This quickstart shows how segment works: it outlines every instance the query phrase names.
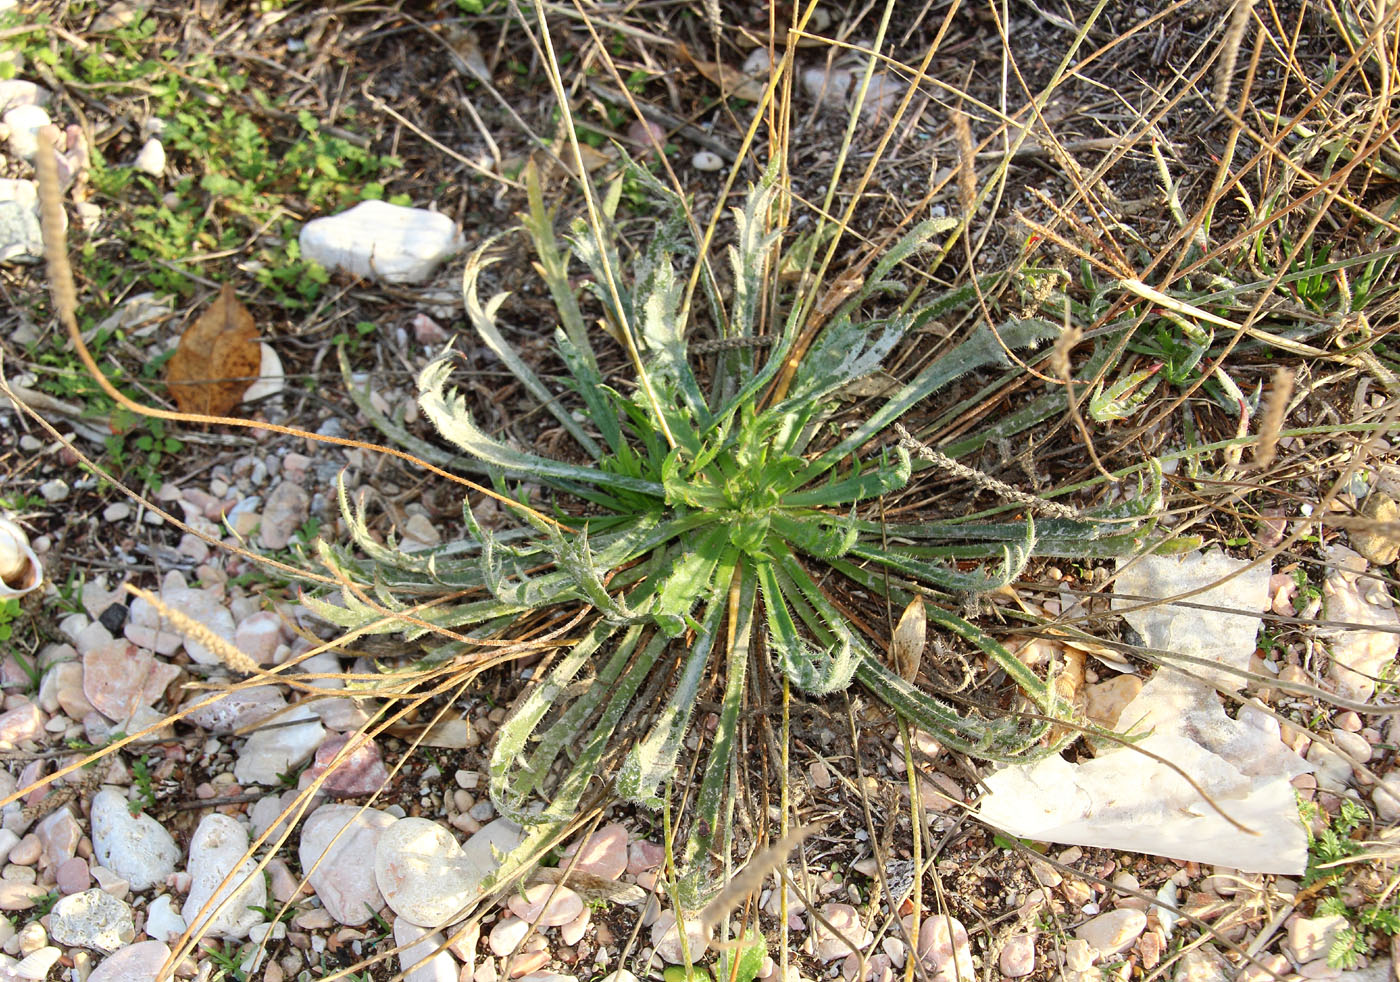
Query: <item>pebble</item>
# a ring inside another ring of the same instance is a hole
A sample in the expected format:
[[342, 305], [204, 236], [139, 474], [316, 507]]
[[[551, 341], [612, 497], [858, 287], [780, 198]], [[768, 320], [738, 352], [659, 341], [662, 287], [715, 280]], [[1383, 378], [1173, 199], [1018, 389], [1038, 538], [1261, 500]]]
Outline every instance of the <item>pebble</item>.
[[394, 922], [394, 942], [400, 947], [399, 960], [405, 982], [458, 982], [458, 965], [447, 949], [436, 951], [445, 943], [442, 935], [414, 925], [401, 918]]
[[26, 740], [36, 740], [44, 734], [45, 717], [39, 707], [33, 703], [28, 703], [0, 715], [0, 740], [14, 745]]
[[345, 804], [329, 804], [321, 807], [305, 820], [301, 830], [298, 858], [310, 884], [331, 917], [340, 924], [354, 926], [366, 923], [384, 906], [384, 898], [377, 884], [374, 864], [366, 862], [366, 857], [373, 856], [383, 832], [399, 821], [387, 812]]
[[55, 478], [41, 484], [38, 489], [40, 495], [47, 501], [51, 503], [57, 503], [67, 499], [71, 491], [70, 486], [63, 479]]
[[166, 688], [180, 674], [177, 666], [158, 661], [152, 653], [122, 638], [97, 646], [83, 655], [82, 668], [83, 693], [89, 703], [105, 716], [114, 721], [125, 721], [142, 706], [151, 706], [162, 697]]
[[664, 860], [665, 853], [663, 846], [646, 840], [636, 840], [630, 844], [628, 852], [628, 864], [626, 872], [634, 875], [660, 868]]
[[1204, 947], [1189, 950], [1182, 956], [1176, 967], [1174, 982], [1230, 982], [1231, 976], [1218, 952]]
[[43, 850], [42, 855], [46, 866], [53, 868], [74, 857], [83, 834], [83, 830], [76, 820], [71, 810], [71, 806], [64, 806], [53, 812], [39, 823], [35, 831]]
[[575, 918], [566, 924], [560, 926], [559, 933], [560, 939], [565, 945], [572, 946], [577, 945], [584, 936], [591, 921], [591, 911], [585, 907]]
[[1372, 749], [1366, 738], [1359, 733], [1340, 728], [1335, 728], [1330, 731], [1330, 738], [1336, 745], [1338, 749], [1352, 757], [1360, 764], [1365, 764], [1371, 759]]
[[280, 716], [277, 723], [294, 725], [281, 725], [253, 732], [240, 751], [234, 766], [234, 778], [241, 785], [258, 784], [273, 787], [280, 782], [281, 776], [295, 769], [310, 759], [325, 738], [325, 728], [308, 706], [298, 706]]
[[[263, 921], [263, 915], [249, 908], [267, 906], [265, 879], [252, 859], [244, 859], [248, 844], [247, 833], [235, 819], [219, 813], [212, 813], [202, 819], [190, 842], [188, 872], [192, 881], [181, 913], [194, 930], [209, 935], [237, 939], [246, 938], [251, 927]], [[237, 870], [227, 887], [219, 891], [219, 885], [229, 873]], [[210, 910], [202, 918], [199, 911], [212, 899]]]
[[1329, 747], [1319, 742], [1313, 742], [1308, 748], [1305, 756], [1308, 762], [1314, 765], [1314, 774], [1319, 788], [1339, 792], [1344, 791], [1351, 777], [1352, 767], [1348, 761]]
[[854, 944], [857, 952], [871, 944], [874, 936], [863, 923], [859, 914], [853, 906], [842, 903], [828, 903], [821, 908], [820, 913], [845, 940], [833, 933], [816, 917], [812, 918], [812, 941], [815, 946], [814, 956], [820, 961], [826, 962], [845, 957], [853, 951], [850, 945]]
[[50, 94], [33, 82], [20, 79], [0, 80], [0, 113], [18, 105], [38, 105], [49, 102]]
[[574, 868], [578, 871], [592, 874], [614, 881], [628, 868], [628, 835], [625, 827], [617, 823], [612, 823], [593, 833], [577, 850], [578, 859]]
[[1101, 955], [1115, 954], [1129, 948], [1146, 927], [1147, 919], [1144, 912], [1133, 909], [1119, 909], [1094, 917], [1075, 930], [1076, 936], [1090, 944]]
[[33, 181], [6, 179], [0, 181], [0, 262], [22, 261], [36, 262], [43, 254], [42, 230], [40, 225], [37, 186]]
[[1295, 918], [1288, 923], [1288, 943], [1297, 962], [1304, 963], [1326, 956], [1336, 939], [1338, 933], [1349, 926], [1344, 915], [1336, 914], [1314, 918]]
[[[651, 938], [656, 954], [669, 964], [680, 964], [683, 960], [681, 947], [680, 932], [676, 924], [676, 917], [674, 911], [668, 910], [662, 912], [651, 926]], [[686, 917], [684, 924], [686, 943], [688, 954], [693, 963], [702, 960], [708, 948], [708, 941], [697, 916]]]
[[181, 858], [181, 850], [172, 837], [158, 821], [146, 814], [131, 815], [125, 795], [111, 788], [104, 788], [93, 797], [90, 814], [94, 858], [99, 864], [126, 880], [133, 889], [139, 892], [163, 883], [175, 870]]
[[571, 922], [584, 911], [583, 899], [571, 888], [545, 883], [529, 886], [523, 894], [516, 892], [509, 897], [507, 905], [511, 912], [527, 923], [537, 924], [541, 927], [557, 927]]
[[42, 107], [32, 104], [20, 104], [7, 109], [0, 118], [9, 130], [8, 146], [13, 155], [31, 163], [37, 154], [38, 148], [37, 134], [40, 129], [51, 124], [51, 117]]
[[1034, 971], [1036, 962], [1035, 940], [1033, 935], [1025, 934], [1018, 934], [1011, 937], [1002, 948], [998, 960], [998, 966], [1003, 977], [1016, 978], [1028, 976]]
[[278, 647], [282, 642], [282, 623], [280, 618], [274, 611], [259, 611], [243, 619], [237, 626], [234, 633], [233, 644], [260, 665], [267, 666], [275, 664], [274, 656]]
[[23, 911], [33, 907], [37, 900], [47, 895], [47, 889], [34, 883], [27, 883], [10, 879], [0, 879], [0, 911]]
[[352, 737], [348, 733], [329, 737], [316, 751], [313, 764], [305, 773], [311, 780], [327, 775], [321, 787], [326, 791], [349, 795], [372, 794], [389, 783], [389, 774], [377, 745], [371, 740], [367, 740], [331, 770], [331, 762]]
[[285, 548], [300, 526], [306, 521], [310, 500], [306, 491], [296, 482], [284, 480], [272, 490], [262, 511], [258, 538], [264, 548], [274, 550]]
[[499, 957], [505, 957], [517, 950], [529, 932], [531, 926], [528, 922], [515, 917], [506, 917], [498, 920], [488, 935], [488, 945], [493, 953]]
[[[1360, 528], [1349, 530], [1348, 535], [1354, 549], [1370, 562], [1378, 566], [1388, 566], [1395, 563], [1400, 554], [1400, 536], [1382, 527], [1378, 528]], [[1400, 523], [1400, 505], [1387, 494], [1378, 491], [1368, 495], [1361, 509], [1362, 516], [1378, 523]]]
[[146, 141], [137, 155], [133, 163], [134, 168], [154, 177], [160, 177], [164, 172], [166, 164], [166, 153], [162, 143], [159, 139], [152, 137]]
[[156, 982], [161, 969], [171, 953], [167, 944], [158, 940], [150, 940], [128, 946], [104, 959], [89, 975], [87, 982]]
[[29, 866], [37, 863], [42, 852], [43, 846], [37, 835], [30, 833], [22, 838], [10, 851], [9, 862], [22, 866]]
[[135, 940], [135, 931], [133, 913], [129, 905], [98, 889], [91, 889], [60, 898], [53, 907], [50, 918], [50, 935], [61, 945], [86, 947], [107, 953], [114, 952]]
[[[262, 685], [236, 689], [213, 697], [202, 696], [194, 704], [200, 708], [193, 709], [186, 718], [190, 722], [207, 730], [222, 732], [253, 726], [285, 708], [286, 702], [275, 686]], [[209, 704], [200, 706], [206, 699]]]
[[1400, 818], [1400, 773], [1391, 773], [1380, 780], [1372, 792], [1372, 799], [1380, 818], [1386, 822], [1392, 822]]
[[932, 973], [932, 982], [955, 982], [976, 977], [967, 930], [957, 919], [947, 915], [932, 915], [924, 919], [920, 927], [917, 948], [920, 959]]
[[337, 215], [313, 220], [304, 226], [299, 237], [302, 256], [332, 270], [340, 270], [361, 278], [375, 277], [392, 283], [421, 283], [429, 279], [444, 260], [460, 251], [466, 245], [462, 233], [451, 219], [441, 213], [369, 200]]
[[[220, 595], [216, 590], [200, 590], [178, 587], [171, 590], [162, 590], [162, 602], [201, 624], [223, 640], [232, 643], [234, 639], [235, 626], [232, 615], [224, 604]], [[219, 655], [191, 636], [182, 635], [185, 651], [196, 662], [203, 665], [221, 665], [223, 660]]]
[[495, 868], [495, 859], [480, 868], [468, 863], [463, 849], [447, 829], [436, 823], [422, 818], [404, 818], [380, 834], [374, 853], [374, 870], [377, 885], [386, 902], [399, 916], [423, 927], [436, 927], [449, 922], [473, 899], [484, 876]]
[[87, 861], [80, 857], [75, 856], [60, 864], [54, 872], [55, 883], [62, 894], [67, 895], [75, 894], [88, 889], [91, 883], [91, 877]]
[[723, 159], [716, 153], [706, 150], [701, 150], [692, 157], [691, 164], [694, 169], [704, 172], [714, 172], [720, 170], [724, 165]]
[[147, 909], [145, 932], [148, 936], [158, 941], [168, 941], [179, 938], [187, 928], [187, 922], [173, 907], [173, 897], [168, 894], [164, 894], [152, 901]]

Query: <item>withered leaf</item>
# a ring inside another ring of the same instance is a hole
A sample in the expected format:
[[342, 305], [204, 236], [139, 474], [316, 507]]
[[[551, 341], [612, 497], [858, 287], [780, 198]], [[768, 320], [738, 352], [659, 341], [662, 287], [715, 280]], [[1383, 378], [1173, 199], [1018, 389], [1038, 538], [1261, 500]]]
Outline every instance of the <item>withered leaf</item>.
[[915, 596], [905, 609], [892, 636], [889, 651], [892, 666], [901, 677], [911, 682], [917, 678], [926, 641], [926, 613], [925, 602], [921, 596]]
[[261, 352], [256, 325], [251, 314], [236, 297], [232, 285], [226, 281], [219, 295], [192, 326], [186, 329], [166, 367], [166, 382], [181, 412], [203, 415], [228, 415], [260, 373]]
[[718, 86], [726, 97], [733, 96], [753, 102], [760, 102], [767, 87], [766, 83], [746, 75], [741, 71], [726, 64], [698, 59], [689, 52], [685, 45], [678, 45], [679, 54], [706, 78]]

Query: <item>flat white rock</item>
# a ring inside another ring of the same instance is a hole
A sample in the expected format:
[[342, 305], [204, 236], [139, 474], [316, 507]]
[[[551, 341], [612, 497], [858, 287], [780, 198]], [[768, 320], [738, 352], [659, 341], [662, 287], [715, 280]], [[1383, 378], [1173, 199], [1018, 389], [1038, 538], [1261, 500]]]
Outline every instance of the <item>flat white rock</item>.
[[52, 939], [61, 945], [84, 947], [107, 953], [115, 952], [134, 940], [135, 932], [133, 913], [129, 905], [99, 889], [94, 888], [68, 895], [58, 900], [51, 909], [49, 933]]
[[325, 730], [318, 717], [307, 707], [299, 706], [278, 717], [277, 723], [294, 725], [280, 725], [258, 730], [251, 734], [238, 756], [234, 770], [236, 780], [241, 784], [277, 785], [282, 776], [310, 759], [325, 738]]
[[38, 148], [37, 133], [41, 128], [52, 123], [49, 115], [41, 106], [30, 104], [22, 104], [6, 110], [3, 115], [3, 122], [10, 130], [8, 143], [10, 151], [13, 155], [32, 163], [37, 153]]
[[147, 910], [145, 933], [158, 941], [178, 940], [186, 930], [187, 924], [183, 917], [174, 909], [172, 896], [168, 894], [163, 894], [151, 902]]
[[39, 217], [37, 187], [32, 181], [23, 180], [1, 179], [0, 184], [0, 262], [21, 261], [37, 261], [43, 254], [42, 234]]
[[377, 885], [388, 905], [401, 917], [422, 927], [437, 928], [451, 921], [475, 896], [481, 878], [473, 874], [465, 864], [463, 850], [449, 830], [435, 822], [419, 818], [404, 818], [381, 833], [374, 854], [374, 868]]
[[94, 796], [90, 813], [94, 856], [98, 863], [127, 880], [133, 890], [140, 892], [162, 883], [174, 872], [181, 857], [180, 849], [171, 836], [155, 819], [145, 814], [132, 816], [125, 795], [111, 788], [104, 788]]
[[88, 976], [88, 982], [156, 982], [162, 967], [171, 954], [169, 947], [164, 942], [152, 940], [130, 945], [104, 959]]
[[[248, 846], [248, 837], [242, 826], [229, 816], [213, 812], [201, 821], [190, 842], [188, 871], [191, 878], [190, 890], [181, 913], [196, 933], [239, 940], [246, 938], [251, 928], [265, 920], [262, 914], [249, 908], [267, 906], [266, 882], [251, 858], [245, 858]], [[234, 872], [227, 886], [219, 887], [230, 872]], [[210, 910], [200, 916], [207, 902]]]
[[303, 227], [299, 238], [302, 255], [330, 269], [342, 270], [356, 276], [398, 283], [420, 283], [430, 278], [441, 263], [465, 247], [464, 237], [454, 222], [440, 213], [370, 200], [361, 203], [341, 214], [313, 220]]
[[394, 938], [396, 945], [400, 946], [399, 959], [405, 982], [457, 982], [459, 970], [456, 961], [446, 948], [437, 952], [444, 942], [443, 935], [412, 924], [400, 917], [394, 924]]
[[159, 139], [152, 137], [145, 142], [132, 165], [138, 170], [155, 177], [159, 177], [163, 174], [166, 164], [166, 155], [163, 145]]
[[303, 823], [298, 853], [302, 868], [330, 916], [338, 923], [353, 926], [365, 923], [384, 905], [384, 898], [377, 886], [375, 864], [366, 862], [367, 857], [375, 855], [377, 846], [383, 832], [400, 820], [386, 812], [344, 804], [327, 804], [318, 809]]

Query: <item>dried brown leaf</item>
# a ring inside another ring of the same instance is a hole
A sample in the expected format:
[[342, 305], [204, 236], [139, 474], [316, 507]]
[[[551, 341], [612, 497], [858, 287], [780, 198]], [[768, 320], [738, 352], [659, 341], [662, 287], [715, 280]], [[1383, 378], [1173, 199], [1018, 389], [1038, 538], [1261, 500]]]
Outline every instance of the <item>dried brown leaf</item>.
[[180, 411], [185, 413], [218, 416], [226, 415], [239, 403], [247, 389], [258, 377], [261, 366], [261, 352], [256, 325], [250, 312], [236, 298], [232, 285], [226, 282], [219, 295], [192, 326], [186, 329], [166, 367], [166, 382]]
[[926, 614], [925, 603], [922, 597], [916, 596], [905, 609], [893, 633], [889, 651], [892, 667], [905, 681], [913, 682], [918, 676], [926, 640]]
[[741, 70], [719, 62], [712, 62], [697, 58], [690, 53], [685, 45], [678, 46], [680, 56], [687, 61], [704, 77], [719, 87], [726, 98], [732, 96], [752, 102], [761, 102], [766, 89], [766, 84], [744, 74]]

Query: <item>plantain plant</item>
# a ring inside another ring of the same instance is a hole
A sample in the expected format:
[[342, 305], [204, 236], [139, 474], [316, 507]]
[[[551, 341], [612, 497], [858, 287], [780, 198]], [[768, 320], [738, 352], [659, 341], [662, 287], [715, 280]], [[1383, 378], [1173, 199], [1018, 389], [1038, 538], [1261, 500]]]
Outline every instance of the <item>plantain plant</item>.
[[[765, 179], [733, 213], [732, 288], [727, 304], [711, 289], [709, 323], [722, 325], [720, 341], [694, 352], [676, 263], [702, 261], [680, 218], [663, 224], [624, 278], [614, 232], [580, 220], [560, 243], [534, 179], [524, 225], [557, 312], [556, 350], [568, 374], [548, 382], [525, 363], [498, 317], [505, 294], [482, 301], [479, 284], [493, 247], [490, 242], [468, 261], [464, 275], [465, 308], [479, 337], [572, 437], [582, 464], [524, 452], [482, 430], [451, 386], [451, 352], [428, 365], [418, 380], [421, 407], [444, 440], [522, 504], [519, 528], [491, 533], [463, 506], [467, 539], [424, 554], [377, 542], [342, 488], [341, 501], [358, 550], [321, 544], [321, 560], [345, 581], [374, 590], [343, 590], [340, 604], [310, 600], [320, 615], [349, 630], [404, 631], [384, 613], [412, 610], [418, 637], [439, 626], [480, 639], [499, 637], [530, 612], [586, 612], [577, 636], [500, 727], [490, 764], [490, 793], [499, 813], [543, 834], [572, 818], [592, 778], [606, 773], [619, 797], [660, 808], [707, 679], [716, 678], [723, 691], [683, 854], [685, 903], [698, 903], [706, 886], [705, 862], [732, 813], [735, 740], [754, 658], [814, 697], [856, 684], [949, 747], [986, 759], [1013, 760], [1046, 751], [1051, 723], [1067, 713], [1047, 684], [983, 631], [945, 609], [951, 600], [999, 588], [1020, 574], [1031, 555], [1107, 556], [1137, 549], [1160, 502], [1160, 476], [1113, 506], [1075, 517], [882, 525], [877, 500], [905, 489], [924, 467], [891, 433], [897, 420], [970, 372], [994, 384], [1013, 368], [1007, 351], [1028, 351], [1060, 334], [1053, 322], [1032, 318], [984, 326], [887, 395], [873, 412], [848, 429], [833, 426], [841, 390], [876, 371], [900, 342], [971, 299], [971, 288], [874, 316], [866, 312], [878, 297], [902, 294], [893, 273], [953, 222], [925, 222], [892, 247], [814, 337], [805, 337], [801, 304], [770, 334], [761, 333], [760, 302], [779, 254], [780, 232], [772, 228], [777, 188]], [[937, 627], [974, 645], [1022, 690], [1031, 713], [961, 713], [885, 665], [880, 641], [865, 634], [838, 598], [854, 592], [901, 604], [921, 594]], [[569, 274], [575, 258], [587, 267], [612, 340], [627, 350], [636, 377], [625, 384], [605, 374]], [[1028, 427], [1054, 409], [1044, 400], [948, 450], [961, 452]], [[386, 432], [431, 460], [448, 456], [377, 412], [360, 391], [356, 402]], [[431, 649], [439, 661], [462, 654], [470, 642], [454, 641]]]

